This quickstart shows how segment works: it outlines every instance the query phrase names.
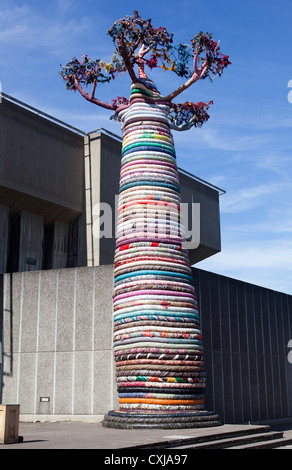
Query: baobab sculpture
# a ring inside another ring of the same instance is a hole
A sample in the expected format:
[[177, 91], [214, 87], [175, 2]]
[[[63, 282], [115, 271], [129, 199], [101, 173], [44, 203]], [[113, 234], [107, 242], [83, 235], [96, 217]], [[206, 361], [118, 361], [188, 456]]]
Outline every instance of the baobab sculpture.
[[[181, 131], [200, 126], [209, 119], [208, 110], [212, 102], [194, 102], [175, 103], [174, 99], [198, 80], [221, 76], [225, 68], [230, 64], [228, 56], [222, 54], [218, 42], [214, 41], [211, 34], [201, 32], [193, 37], [190, 45], [173, 46], [173, 36], [164, 27], [154, 28], [150, 19], [144, 21], [135, 10], [132, 16], [128, 16], [115, 22], [108, 32], [114, 43], [115, 49], [111, 62], [107, 63], [99, 59], [93, 60], [85, 56], [81, 62], [75, 57], [60, 71], [68, 89], [78, 91], [89, 102], [114, 112], [114, 118], [121, 122], [123, 136], [114, 271], [113, 309], [114, 313], [113, 345], [117, 386], [119, 397], [119, 410], [108, 412], [103, 421], [103, 426], [123, 428], [156, 427], [167, 428], [195, 427], [219, 425], [218, 414], [204, 409], [204, 394], [206, 382], [200, 319], [183, 225], [180, 214], [180, 191], [172, 129]], [[109, 82], [126, 71], [131, 79], [131, 98], [119, 97], [108, 103], [96, 98], [97, 84]], [[145, 71], [146, 67], [153, 69], [160, 67], [185, 79], [182, 85], [166, 96], [160, 93]], [[85, 89], [91, 85], [90, 93]]]

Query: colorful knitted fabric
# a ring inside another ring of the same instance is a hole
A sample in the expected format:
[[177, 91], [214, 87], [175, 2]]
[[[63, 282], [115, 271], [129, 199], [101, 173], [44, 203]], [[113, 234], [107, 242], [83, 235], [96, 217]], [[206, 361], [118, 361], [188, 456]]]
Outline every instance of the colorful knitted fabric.
[[175, 150], [168, 117], [170, 109], [167, 103], [159, 102], [160, 96], [153, 84], [149, 81], [145, 85], [137, 83], [132, 85], [130, 102], [131, 106], [119, 113], [123, 131], [123, 139], [114, 272], [115, 282], [113, 299], [114, 313], [114, 352], [116, 368], [116, 378], [119, 396], [120, 410], [108, 413], [103, 425], [115, 427], [193, 427], [219, 424], [217, 415], [204, 409], [204, 394], [206, 382], [204, 367], [204, 358], [198, 306], [187, 250], [184, 246], [185, 232], [180, 215], [180, 192]]

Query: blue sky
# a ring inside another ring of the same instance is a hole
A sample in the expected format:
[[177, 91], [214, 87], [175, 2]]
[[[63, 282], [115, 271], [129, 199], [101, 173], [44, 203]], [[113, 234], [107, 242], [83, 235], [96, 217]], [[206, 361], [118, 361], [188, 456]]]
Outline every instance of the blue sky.
[[[292, 89], [292, 35], [292, 0], [214, 0], [146, 1], [144, 8], [134, 1], [52, 0], [48, 2], [37, 0], [0, 0], [0, 77], [2, 91], [87, 132], [102, 127], [120, 135], [120, 126], [109, 119], [111, 113], [87, 102], [79, 95], [66, 90], [58, 70], [74, 56], [81, 58], [86, 52], [90, 57], [109, 61], [113, 52], [113, 44], [105, 32], [116, 20], [138, 9], [143, 18], [151, 18], [154, 26], [163, 26], [174, 33], [174, 43], [189, 43], [194, 34], [201, 31], [213, 33], [215, 39], [220, 41], [221, 50], [230, 56], [232, 64], [221, 77], [211, 82], [202, 80], [179, 96], [179, 101], [202, 101], [213, 100], [214, 104], [210, 110], [211, 119], [200, 129], [193, 129], [182, 133], [174, 132], [178, 163], [180, 167], [226, 190], [226, 194], [220, 198], [221, 214], [222, 252], [199, 264], [200, 268], [292, 294], [292, 143], [291, 139], [292, 121], [292, 98], [287, 95]], [[126, 75], [108, 84], [101, 85], [96, 96], [108, 102], [119, 95], [128, 96], [130, 83]], [[152, 77], [163, 94], [170, 92], [183, 82], [171, 72], [154, 71]]]

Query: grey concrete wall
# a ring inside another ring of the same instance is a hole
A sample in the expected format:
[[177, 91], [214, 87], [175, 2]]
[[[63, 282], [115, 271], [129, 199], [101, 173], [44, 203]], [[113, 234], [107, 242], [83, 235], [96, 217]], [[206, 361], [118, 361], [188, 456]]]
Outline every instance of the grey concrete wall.
[[185, 224], [191, 225], [185, 228], [192, 231], [192, 224], [191, 203], [199, 204], [200, 209], [199, 214], [199, 218], [194, 221], [199, 224], [199, 244], [198, 248], [189, 250], [189, 255], [191, 264], [197, 263], [221, 251], [221, 236], [220, 213], [219, 192], [203, 183], [180, 171], [179, 175], [181, 190], [182, 203], [188, 203], [188, 218]]
[[[112, 220], [113, 236], [115, 237], [116, 220], [115, 205], [117, 201], [116, 197], [119, 193], [119, 185], [121, 162], [121, 142], [113, 139], [103, 134], [101, 142], [101, 150], [102, 160], [100, 180], [101, 188], [101, 201], [106, 202], [112, 207]], [[114, 240], [105, 237], [101, 239], [100, 252], [100, 264], [113, 263], [114, 245]]]
[[5, 273], [7, 269], [8, 255], [8, 247], [9, 225], [9, 210], [8, 206], [2, 205], [0, 203], [0, 274], [1, 274]]
[[[98, 418], [117, 406], [117, 397], [112, 354], [112, 303], [113, 265], [106, 266], [9, 274], [0, 277], [0, 320], [2, 309], [4, 313], [4, 350], [3, 403], [21, 403], [21, 415], [34, 419], [42, 417], [52, 420], [57, 416], [66, 419], [79, 416]], [[207, 376], [206, 407], [217, 410], [224, 423], [253, 422], [292, 417], [292, 364], [288, 362], [288, 342], [292, 337], [292, 296], [213, 274], [194, 268], [194, 277], [200, 305]], [[41, 402], [40, 397], [49, 397], [50, 402]]]
[[[21, 414], [31, 416], [35, 415], [66, 416], [101, 416], [113, 407], [115, 392], [113, 387], [112, 336], [112, 322], [111, 287], [113, 276], [112, 265], [98, 268], [78, 268], [23, 273], [7, 274], [3, 277], [4, 349], [3, 403], [21, 403]], [[41, 397], [48, 398], [49, 402], [41, 401]]]
[[46, 224], [58, 220], [69, 223], [82, 213], [82, 206], [84, 142], [83, 136], [71, 131], [20, 106], [3, 98], [0, 109], [0, 201], [10, 207], [10, 216], [16, 215], [22, 210], [35, 213], [44, 217]]

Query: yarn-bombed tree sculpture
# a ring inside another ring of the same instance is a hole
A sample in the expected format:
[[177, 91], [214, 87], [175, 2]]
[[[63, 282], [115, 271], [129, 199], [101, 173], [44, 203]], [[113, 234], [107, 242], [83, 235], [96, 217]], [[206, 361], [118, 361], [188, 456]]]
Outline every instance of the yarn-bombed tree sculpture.
[[[114, 268], [113, 312], [114, 316], [114, 340], [113, 345], [117, 386], [119, 397], [119, 410], [108, 412], [103, 421], [104, 426], [122, 428], [178, 428], [220, 425], [218, 415], [204, 409], [205, 372], [199, 312], [180, 213], [180, 191], [174, 144], [171, 129], [184, 130], [201, 126], [209, 119], [208, 108], [212, 102], [175, 104], [172, 100], [198, 80], [219, 76], [230, 63], [210, 34], [201, 32], [192, 39], [190, 45], [173, 46], [173, 37], [164, 27], [154, 28], [149, 20], [143, 20], [135, 10], [133, 15], [117, 21], [108, 31], [115, 45], [115, 50], [111, 63], [89, 59], [86, 55], [81, 62], [75, 58], [60, 71], [68, 89], [78, 90], [86, 100], [114, 112], [114, 118], [121, 122], [123, 137]], [[98, 82], [107, 82], [127, 71], [132, 82], [130, 98], [119, 97], [109, 103], [101, 101], [95, 96]], [[151, 69], [158, 67], [172, 71], [187, 81], [166, 97], [161, 94], [145, 72], [145, 66]], [[90, 94], [84, 88], [91, 84]]]

